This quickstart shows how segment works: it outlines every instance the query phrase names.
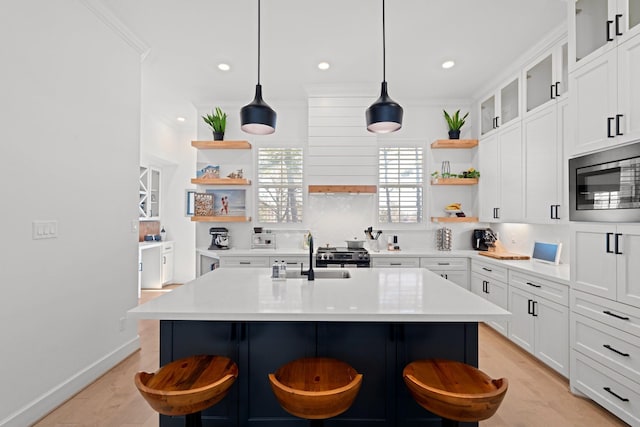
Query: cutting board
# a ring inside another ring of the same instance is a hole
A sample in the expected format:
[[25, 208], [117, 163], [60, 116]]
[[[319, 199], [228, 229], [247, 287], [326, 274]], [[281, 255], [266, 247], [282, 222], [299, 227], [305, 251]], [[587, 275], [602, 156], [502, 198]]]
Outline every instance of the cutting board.
[[502, 260], [526, 260], [530, 259], [530, 256], [513, 253], [507, 252], [504, 247], [498, 239], [494, 244], [494, 247], [487, 251], [482, 251], [478, 253], [481, 255]]

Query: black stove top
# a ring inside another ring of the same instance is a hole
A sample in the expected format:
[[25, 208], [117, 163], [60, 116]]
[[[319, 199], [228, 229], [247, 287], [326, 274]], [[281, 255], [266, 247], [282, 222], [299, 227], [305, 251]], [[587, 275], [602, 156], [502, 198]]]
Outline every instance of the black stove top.
[[319, 267], [351, 265], [361, 267], [370, 267], [370, 260], [368, 251], [364, 248], [356, 249], [350, 249], [343, 247], [319, 247], [316, 254], [316, 265]]

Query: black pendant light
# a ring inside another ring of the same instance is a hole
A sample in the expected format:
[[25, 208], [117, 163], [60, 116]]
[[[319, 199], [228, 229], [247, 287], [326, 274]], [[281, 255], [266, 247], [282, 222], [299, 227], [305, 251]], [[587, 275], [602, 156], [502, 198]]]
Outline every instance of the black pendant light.
[[255, 96], [252, 102], [242, 108], [240, 112], [241, 120], [241, 129], [245, 132], [252, 134], [263, 135], [271, 134], [275, 132], [276, 119], [277, 115], [275, 111], [262, 99], [262, 87], [260, 83], [260, 0], [258, 0], [258, 81], [256, 87]]
[[366, 111], [367, 130], [376, 133], [388, 133], [396, 131], [402, 127], [403, 109], [401, 106], [390, 98], [387, 92], [386, 71], [386, 51], [385, 28], [385, 0], [382, 0], [383, 46], [383, 79], [381, 87], [381, 95]]

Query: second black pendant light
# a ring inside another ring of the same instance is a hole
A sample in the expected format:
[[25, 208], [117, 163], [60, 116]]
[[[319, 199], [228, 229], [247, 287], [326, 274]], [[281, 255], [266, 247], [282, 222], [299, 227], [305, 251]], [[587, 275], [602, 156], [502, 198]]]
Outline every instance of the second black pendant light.
[[277, 113], [262, 99], [262, 87], [260, 83], [260, 0], [258, 0], [258, 79], [255, 92], [255, 97], [251, 103], [243, 107], [240, 112], [241, 120], [241, 129], [245, 132], [252, 134], [263, 135], [271, 134], [275, 132]]
[[376, 133], [389, 133], [399, 130], [402, 126], [403, 112], [403, 108], [389, 97], [387, 90], [386, 73], [386, 51], [385, 28], [385, 0], [382, 0], [383, 45], [383, 79], [381, 87], [381, 95], [366, 111], [367, 130]]

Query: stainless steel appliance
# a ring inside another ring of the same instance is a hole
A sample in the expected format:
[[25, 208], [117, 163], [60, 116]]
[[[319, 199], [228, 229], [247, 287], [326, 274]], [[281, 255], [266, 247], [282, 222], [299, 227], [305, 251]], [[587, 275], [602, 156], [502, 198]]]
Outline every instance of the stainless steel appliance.
[[575, 158], [569, 160], [569, 204], [571, 221], [618, 222], [640, 222], [640, 142]]
[[333, 267], [349, 267], [366, 268], [370, 267], [370, 257], [368, 252], [365, 248], [351, 249], [336, 247], [319, 247], [316, 253], [316, 267], [320, 268]]
[[211, 243], [208, 249], [210, 250], [223, 249], [230, 249], [229, 234], [228, 229], [224, 227], [213, 227], [209, 229], [209, 233], [212, 237]]

